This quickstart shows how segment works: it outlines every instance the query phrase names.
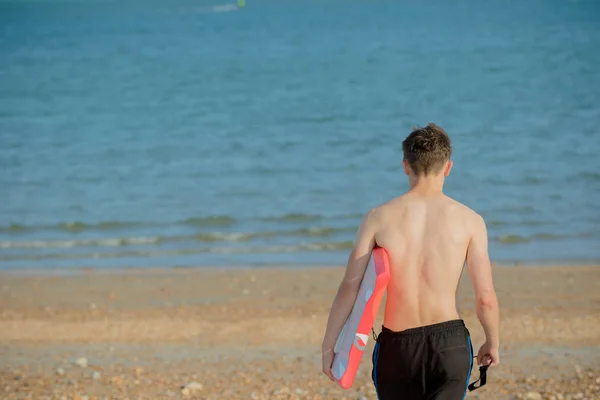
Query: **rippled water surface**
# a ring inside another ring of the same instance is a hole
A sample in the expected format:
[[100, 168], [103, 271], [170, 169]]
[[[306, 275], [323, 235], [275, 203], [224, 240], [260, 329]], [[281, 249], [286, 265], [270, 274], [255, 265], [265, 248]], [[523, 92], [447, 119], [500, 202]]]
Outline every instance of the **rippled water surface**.
[[370, 208], [408, 188], [401, 167], [400, 143], [414, 125], [434, 121], [447, 129], [453, 140], [455, 168], [447, 183], [447, 193], [482, 213], [488, 222], [492, 258], [502, 262], [587, 262], [600, 260], [600, 2], [594, 1], [463, 1], [449, 2], [248, 0], [244, 9], [225, 2], [194, 2], [1, 1], [0, 8], [0, 268], [96, 266], [103, 267], [192, 265], [343, 264], [362, 215]]

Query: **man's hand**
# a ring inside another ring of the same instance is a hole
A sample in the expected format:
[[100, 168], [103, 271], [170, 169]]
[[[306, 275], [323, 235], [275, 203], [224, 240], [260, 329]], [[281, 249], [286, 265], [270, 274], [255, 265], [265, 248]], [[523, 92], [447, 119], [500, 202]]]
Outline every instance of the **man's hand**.
[[498, 348], [498, 346], [494, 346], [487, 342], [479, 349], [477, 357], [477, 365], [485, 365], [494, 366], [499, 364], [500, 362]]
[[335, 379], [331, 371], [332, 363], [333, 365], [334, 354], [333, 349], [323, 349], [322, 352], [322, 371], [331, 381], [335, 381]]

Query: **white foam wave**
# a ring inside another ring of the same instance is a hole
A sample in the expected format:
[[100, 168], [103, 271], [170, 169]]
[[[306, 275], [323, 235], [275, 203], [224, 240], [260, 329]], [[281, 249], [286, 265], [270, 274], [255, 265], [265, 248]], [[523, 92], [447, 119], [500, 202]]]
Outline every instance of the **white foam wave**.
[[160, 239], [159, 237], [129, 237], [125, 238], [88, 239], [68, 240], [36, 241], [0, 241], [0, 248], [8, 249], [11, 248], [67, 248], [91, 246], [122, 246], [129, 245], [152, 244], [158, 243]]
[[91, 258], [98, 259], [132, 257], [178, 256], [183, 255], [190, 255], [206, 253], [229, 254], [275, 253], [282, 253], [304, 251], [328, 251], [345, 249], [349, 247], [349, 242], [334, 242], [330, 243], [272, 246], [248, 247], [219, 247], [197, 248], [173, 249], [133, 250], [128, 251], [110, 252], [72, 253], [46, 254], [26, 254], [3, 256], [0, 255], [0, 260], [6, 261], [27, 260], [60, 259], [87, 259]]
[[212, 12], [218, 13], [225, 12], [237, 11], [238, 10], [238, 6], [236, 4], [232, 3], [227, 3], [229, 4], [216, 5], [211, 8]]

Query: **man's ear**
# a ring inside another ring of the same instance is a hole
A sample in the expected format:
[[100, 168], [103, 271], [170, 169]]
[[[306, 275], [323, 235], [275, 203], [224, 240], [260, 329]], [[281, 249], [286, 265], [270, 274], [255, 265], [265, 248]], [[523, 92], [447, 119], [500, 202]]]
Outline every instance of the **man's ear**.
[[444, 171], [444, 177], [448, 177], [453, 166], [453, 162], [450, 160], [449, 160], [446, 165]]
[[410, 166], [408, 162], [405, 160], [403, 160], [402, 163], [403, 163], [404, 171], [407, 176], [410, 176], [411, 172]]

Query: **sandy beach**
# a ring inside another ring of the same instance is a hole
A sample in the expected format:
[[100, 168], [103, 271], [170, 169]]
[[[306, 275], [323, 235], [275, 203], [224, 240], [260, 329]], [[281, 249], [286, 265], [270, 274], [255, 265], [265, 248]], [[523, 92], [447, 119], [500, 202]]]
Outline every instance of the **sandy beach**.
[[[377, 399], [370, 379], [372, 339], [369, 344], [354, 386], [348, 390], [340, 390], [320, 373], [320, 345], [329, 307], [343, 272], [342, 268], [315, 268], [293, 269], [258, 268], [254, 269], [194, 269], [107, 271], [87, 270], [58, 274], [4, 272], [0, 274], [0, 399], [153, 399], [183, 398], [198, 399]], [[490, 372], [487, 386], [469, 394], [468, 398], [495, 399], [600, 399], [600, 266], [572, 267], [495, 267], [494, 273], [501, 307], [501, 365]], [[473, 295], [465, 275], [458, 294], [461, 313], [471, 332], [475, 349], [481, 344], [483, 336], [473, 309]], [[474, 367], [472, 380], [479, 375]]]

